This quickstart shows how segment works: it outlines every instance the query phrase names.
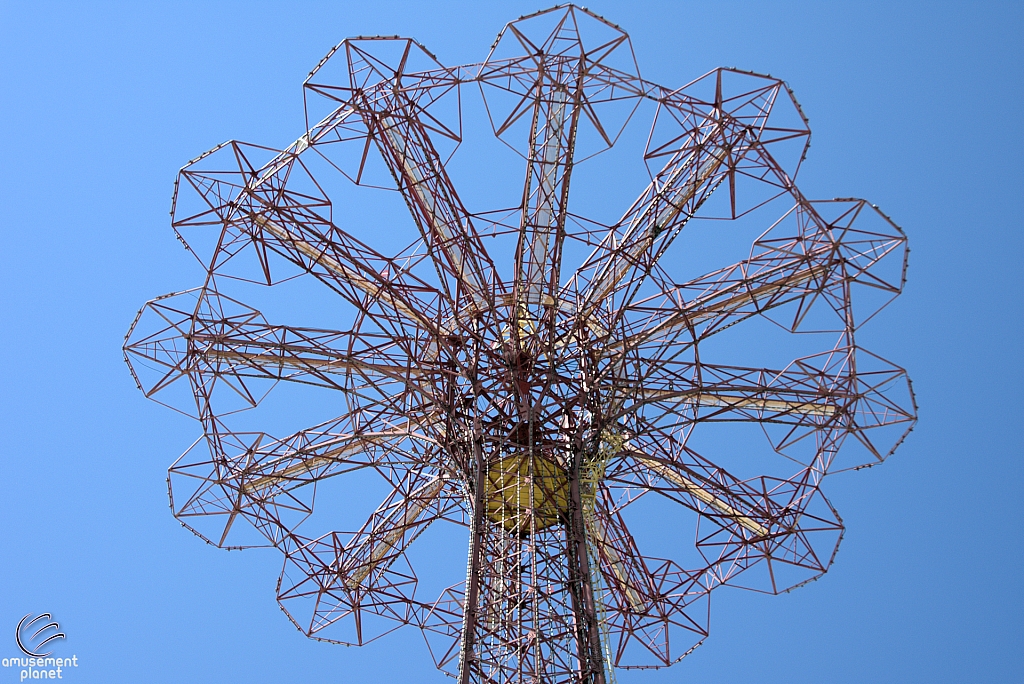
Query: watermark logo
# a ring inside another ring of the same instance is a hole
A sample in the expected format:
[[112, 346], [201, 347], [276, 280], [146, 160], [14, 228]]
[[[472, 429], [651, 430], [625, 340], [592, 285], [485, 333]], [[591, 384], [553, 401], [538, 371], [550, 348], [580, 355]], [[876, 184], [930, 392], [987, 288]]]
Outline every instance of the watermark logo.
[[43, 613], [38, 615], [27, 614], [17, 624], [15, 631], [15, 639], [21, 655], [1, 659], [0, 666], [13, 669], [19, 672], [19, 682], [43, 679], [64, 679], [69, 670], [79, 667], [77, 655], [66, 657], [53, 657], [53, 646], [66, 638], [66, 634], [60, 630], [60, 625], [52, 617], [50, 613]]
[[[22, 652], [31, 657], [44, 658], [52, 654], [53, 650], [43, 653], [39, 652], [49, 643], [55, 640], [63, 639], [67, 636], [59, 631], [59, 624], [51, 621], [51, 615], [46, 612], [30, 620], [31, 614], [25, 615], [18, 624], [16, 631], [16, 641]], [[44, 623], [37, 627], [40, 623]]]

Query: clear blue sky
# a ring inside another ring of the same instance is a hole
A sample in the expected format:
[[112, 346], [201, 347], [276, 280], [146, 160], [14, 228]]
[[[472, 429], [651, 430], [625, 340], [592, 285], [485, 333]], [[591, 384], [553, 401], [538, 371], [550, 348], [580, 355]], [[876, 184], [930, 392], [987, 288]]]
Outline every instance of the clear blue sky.
[[[175, 173], [188, 159], [229, 138], [282, 147], [303, 132], [301, 81], [331, 46], [347, 36], [383, 34], [415, 36], [448, 65], [480, 61], [505, 22], [545, 6], [534, 2], [374, 2], [0, 3], [0, 414], [4, 438], [0, 445], [0, 658], [16, 654], [13, 627], [24, 613], [51, 611], [69, 635], [62, 651], [77, 653], [81, 666], [65, 678], [81, 682], [441, 681], [418, 634], [410, 628], [358, 650], [308, 641], [286, 620], [273, 599], [280, 558], [274, 551], [224, 552], [207, 546], [177, 525], [166, 504], [165, 469], [198, 435], [197, 425], [141, 397], [121, 360], [121, 340], [138, 307], [151, 297], [199, 284], [202, 273], [173, 237], [167, 213]], [[848, 527], [833, 571], [814, 584], [778, 598], [725, 589], [715, 593], [709, 642], [668, 671], [619, 674], [619, 682], [1024, 682], [1024, 545], [1019, 517], [1024, 474], [1022, 446], [1022, 259], [1024, 4], [1016, 2], [591, 2], [589, 7], [630, 32], [644, 77], [666, 85], [681, 85], [719, 65], [737, 66], [787, 79], [810, 118], [814, 138], [799, 184], [808, 197], [861, 196], [877, 204], [908, 232], [912, 254], [907, 292], [871, 327], [869, 348], [907, 367], [918, 394], [921, 423], [896, 455], [880, 468], [830, 477], [825, 488]], [[17, 680], [17, 671], [0, 669], [0, 683]], [[439, 559], [463, 568], [464, 558]]]

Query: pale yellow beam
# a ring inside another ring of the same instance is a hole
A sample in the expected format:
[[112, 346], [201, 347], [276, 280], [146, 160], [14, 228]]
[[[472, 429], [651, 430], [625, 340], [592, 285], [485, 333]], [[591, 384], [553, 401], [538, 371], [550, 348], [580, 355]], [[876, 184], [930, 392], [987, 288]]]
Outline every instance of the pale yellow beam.
[[791, 265], [783, 265], [766, 271], [749, 280], [741, 280], [711, 296], [698, 299], [684, 306], [652, 328], [622, 339], [609, 341], [602, 351], [606, 352], [616, 352], [625, 348], [631, 348], [659, 335], [697, 324], [709, 319], [735, 312], [748, 305], [827, 274], [833, 266], [827, 264], [820, 264], [803, 269], [774, 281], [752, 286], [752, 280], [761, 279], [776, 272], [791, 268]]
[[[423, 369], [411, 365], [406, 367], [367, 363], [339, 354], [334, 359], [299, 356], [292, 354], [255, 354], [219, 349], [212, 347], [200, 352], [207, 358], [235, 363], [239, 362], [261, 366], [273, 366], [277, 365], [307, 372], [312, 369], [322, 373], [333, 373], [349, 370], [354, 370], [393, 379], [399, 382], [410, 380], [415, 382], [408, 387], [417, 387], [429, 394], [430, 388], [428, 374]], [[425, 350], [426, 362], [436, 358], [436, 346], [430, 346]], [[249, 346], [260, 346], [254, 342], [242, 340], [238, 344]], [[330, 352], [322, 351], [317, 352], [325, 356]], [[290, 378], [280, 378], [286, 381]], [[225, 342], [218, 340], [221, 345]]]
[[287, 229], [256, 213], [251, 213], [250, 218], [257, 224], [285, 243], [291, 246], [341, 279], [378, 301], [403, 315], [411, 321], [419, 321], [429, 330], [434, 328], [433, 322], [394, 296], [387, 287], [367, 279], [356, 270], [338, 261], [318, 250], [304, 240], [290, 233]]
[[[641, 256], [654, 245], [656, 239], [681, 212], [683, 208], [718, 171], [724, 163], [733, 146], [717, 145], [708, 150], [709, 158], [695, 169], [685, 163], [672, 172], [648, 207], [634, 219], [619, 243], [628, 245], [622, 253], [616, 248], [608, 255], [604, 266], [589, 287], [585, 302], [580, 308], [582, 317], [586, 320], [597, 306], [607, 299]], [[717, 125], [705, 138], [705, 145], [722, 130]], [[661, 211], [649, 222], [651, 210], [660, 205]], [[649, 225], [646, 235], [635, 234]], [[654, 180], [646, 193], [656, 185]]]
[[[566, 93], [554, 88], [550, 93], [554, 105], [551, 111], [552, 116], [544, 120], [542, 149], [538, 159], [537, 150], [533, 148], [527, 166], [527, 186], [524, 191], [524, 203], [520, 227], [522, 254], [518, 276], [520, 283], [518, 308], [535, 323], [538, 312], [530, 309], [551, 299], [544, 290], [551, 229], [557, 226], [558, 217], [555, 212], [555, 175], [559, 166], [558, 161], [563, 152], [561, 148], [562, 135], [567, 113]], [[534, 177], [533, 168], [538, 161], [543, 165], [544, 171], [538, 179], [536, 207], [532, 212], [528, 203], [532, 194], [530, 187]], [[544, 108], [538, 105], [534, 126], [534, 131], [538, 129]], [[533, 231], [527, 232], [532, 225]]]
[[[289, 480], [307, 473], [322, 465], [327, 465], [352, 454], [360, 452], [370, 445], [398, 437], [419, 437], [410, 431], [411, 421], [390, 430], [378, 432], [368, 432], [355, 435], [348, 435], [324, 442], [315, 446], [318, 451], [324, 448], [328, 450], [291, 465], [242, 485], [241, 490], [243, 494], [249, 495], [263, 491], [278, 483]], [[307, 455], [300, 451], [283, 455], [269, 461], [265, 465], [272, 466], [276, 463]]]
[[[405, 505], [386, 519], [380, 526], [391, 526], [390, 530], [371, 547], [367, 561], [356, 566], [348, 574], [346, 583], [352, 590], [361, 585], [374, 569], [382, 566], [386, 569], [413, 540], [416, 535], [409, 535], [403, 543], [399, 543], [422, 514], [430, 507], [440, 494], [447, 482], [446, 478], [440, 477], [415, 490], [407, 496]], [[389, 554], [393, 554], [392, 558], [384, 559]]]
[[301, 136], [264, 167], [256, 181], [249, 184], [249, 190], [257, 189], [267, 182], [272, 180], [276, 175], [294, 163], [295, 159], [313, 145], [319, 142], [338, 127], [344, 124], [350, 116], [357, 114], [357, 110], [350, 106], [341, 106], [334, 110], [309, 131]]
[[[204, 356], [212, 359], [233, 362], [241, 362], [262, 367], [278, 365], [299, 370], [314, 369], [318, 371], [328, 373], [346, 370], [357, 370], [389, 376], [420, 376], [424, 374], [422, 370], [414, 367], [402, 367], [368, 363], [355, 360], [338, 353], [336, 358], [319, 358], [289, 354], [245, 353], [212, 347], [201, 352]], [[252, 346], [252, 342], [240, 341], [240, 345]], [[329, 352], [316, 352], [326, 356]]]
[[634, 454], [634, 459], [643, 464], [665, 479], [696, 498], [725, 516], [733, 520], [748, 530], [761, 537], [769, 535], [770, 530], [727, 503], [688, 478], [672, 467], [651, 458]]
[[585, 519], [588, 534], [596, 543], [595, 545], [605, 557], [612, 573], [625, 590], [627, 602], [634, 612], [643, 612], [646, 604], [633, 584], [622, 558], [617, 551], [607, 540], [607, 533], [603, 525], [595, 515], [587, 515]]
[[775, 412], [805, 415], [832, 416], [837, 412], [837, 407], [826, 402], [777, 400], [737, 395], [720, 394], [697, 390], [690, 392], [682, 392], [670, 390], [660, 390], [640, 389], [639, 394], [640, 401], [674, 401], [706, 407], [749, 408]]
[[[384, 134], [400, 156], [405, 175], [410, 179], [409, 187], [426, 209], [426, 218], [429, 223], [429, 229], [439, 236], [441, 241], [440, 249], [445, 253], [455, 269], [458, 278], [470, 293], [477, 309], [487, 309], [485, 295], [488, 289], [487, 283], [482, 280], [482, 276], [470, 267], [458, 239], [466, 236], [453, 234], [451, 226], [437, 215], [437, 198], [426, 183], [420, 170], [409, 152], [405, 139], [394, 131], [393, 127], [388, 124], [390, 117], [382, 117]], [[465, 217], [458, 215], [457, 207], [449, 206], [448, 208], [463, 229], [468, 231], [469, 226], [464, 223]], [[438, 168], [434, 172], [441, 173], [442, 169]]]

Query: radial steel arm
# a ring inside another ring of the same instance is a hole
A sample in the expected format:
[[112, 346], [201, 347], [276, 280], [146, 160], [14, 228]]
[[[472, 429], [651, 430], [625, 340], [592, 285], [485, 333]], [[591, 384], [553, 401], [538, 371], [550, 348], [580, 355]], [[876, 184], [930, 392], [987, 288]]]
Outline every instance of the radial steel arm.
[[[402, 320], [420, 325], [428, 330], [436, 329], [436, 322], [430, 318], [430, 308], [414, 292], [430, 293], [433, 288], [422, 282], [412, 287], [400, 287], [394, 278], [381, 273], [401, 273], [400, 268], [336, 227], [318, 218], [308, 221], [282, 216], [283, 212], [268, 209], [267, 212], [278, 220], [254, 212], [248, 215], [256, 229], [263, 233], [265, 243], [271, 248], [323, 280], [359, 305], [368, 300], [400, 315]], [[366, 265], [376, 260], [391, 267], [376, 271]]]
[[[239, 488], [244, 494], [262, 498], [277, 492], [307, 485], [331, 476], [357, 469], [373, 466], [390, 459], [374, 457], [368, 452], [386, 442], [419, 438], [410, 421], [385, 430], [376, 431], [368, 430], [357, 434], [343, 435], [327, 434], [311, 438], [307, 433], [302, 435], [310, 441], [299, 448], [282, 452], [275, 446], [255, 452], [253, 465], [238, 475]], [[366, 454], [366, 458], [351, 460], [352, 455]], [[289, 441], [296, 440], [294, 435]]]
[[746, 130], [737, 131], [721, 122], [708, 122], [708, 128], [697, 145], [684, 147], [676, 153], [613, 229], [608, 236], [578, 271], [575, 286], [581, 290], [579, 316], [585, 320], [600, 306], [609, 307], [611, 298], [628, 304], [633, 294], [619, 295], [622, 290], [634, 291], [676, 235], [724, 179], [731, 163], [746, 152], [745, 146]]
[[751, 491], [739, 480], [723, 469], [695, 458], [683, 458], [663, 449], [656, 448], [649, 440], [631, 440], [624, 444], [624, 449], [633, 460], [635, 471], [653, 476], [651, 489], [665, 494], [720, 525], [734, 529], [742, 541], [765, 537], [777, 533], [771, 516], [758, 499], [756, 493]]
[[[369, 382], [387, 380], [398, 382], [411, 389], [417, 389], [424, 377], [431, 373], [430, 367], [409, 363], [409, 357], [393, 338], [383, 337], [376, 339], [369, 333], [360, 334], [357, 339], [350, 333], [280, 326], [249, 327], [226, 334], [214, 331], [197, 331], [188, 336], [196, 355], [209, 364], [217, 364], [218, 372], [242, 377], [263, 378], [314, 384], [344, 390], [344, 384], [339, 376], [354, 372]], [[416, 343], [409, 341], [412, 348]]]
[[317, 539], [305, 539], [295, 534], [289, 539], [286, 563], [278, 588], [278, 601], [289, 616], [308, 636], [318, 636], [321, 631], [348, 616], [355, 616], [355, 631], [343, 643], [362, 644], [368, 640], [364, 626], [368, 615], [409, 619], [417, 584], [406, 555], [414, 540], [435, 521], [458, 516], [456, 503], [446, 488], [450, 481], [427, 470], [412, 470], [394, 481], [391, 492], [358, 532], [351, 535], [335, 532]]
[[532, 94], [534, 111], [531, 132], [516, 262], [517, 301], [522, 315], [531, 310], [530, 319], [539, 319], [545, 305], [552, 305], [557, 292], [565, 221], [577, 126], [580, 118], [582, 77], [576, 71], [584, 66], [578, 62], [561, 60], [542, 60], [544, 66], [539, 70], [535, 88]]
[[403, 95], [380, 88], [361, 99], [359, 109], [401, 191], [404, 196], [428, 249], [440, 257], [435, 261], [456, 284], [449, 284], [445, 278], [445, 287], [454, 302], [465, 297], [478, 309], [486, 308], [496, 280], [493, 265], [476, 232], [467, 209], [462, 204], [424, 125], [419, 119], [416, 105]]
[[433, 519], [426, 517], [427, 511], [441, 494], [448, 481], [443, 477], [437, 477], [401, 497], [397, 505], [392, 505], [381, 520], [375, 524], [365, 540], [356, 548], [348, 559], [339, 560], [339, 566], [345, 567], [346, 580], [350, 587], [362, 585], [371, 573], [385, 570], [412, 542]]
[[585, 516], [587, 534], [596, 554], [595, 560], [599, 565], [602, 574], [613, 589], [623, 609], [638, 613], [645, 612], [651, 601], [656, 599], [655, 590], [656, 583], [651, 576], [633, 538], [619, 516], [609, 508], [604, 490], [597, 495], [593, 511]]
[[859, 398], [852, 389], [848, 369], [842, 369], [838, 375], [814, 374], [808, 369], [795, 368], [790, 370], [753, 369], [704, 363], [656, 361], [650, 362], [652, 369], [641, 382], [617, 380], [606, 386], [611, 404], [631, 413], [643, 410], [646, 405], [656, 405], [668, 411], [676, 410], [680, 405], [715, 409], [703, 419], [740, 420], [746, 414], [759, 421], [768, 419], [779, 422], [803, 422], [809, 419], [821, 421], [850, 411], [853, 403]]

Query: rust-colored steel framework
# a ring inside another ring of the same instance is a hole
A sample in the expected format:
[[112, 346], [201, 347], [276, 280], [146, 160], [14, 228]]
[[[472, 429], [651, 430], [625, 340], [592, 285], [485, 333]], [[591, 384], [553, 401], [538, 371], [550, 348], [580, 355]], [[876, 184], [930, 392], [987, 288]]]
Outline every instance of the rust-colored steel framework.
[[[125, 356], [141, 389], [198, 418], [204, 434], [170, 469], [172, 510], [184, 525], [217, 546], [272, 545], [285, 556], [277, 597], [288, 616], [310, 637], [361, 644], [405, 623], [422, 629], [438, 666], [463, 682], [608, 682], [617, 667], [670, 665], [706, 638], [709, 592], [725, 584], [777, 593], [815, 578], [829, 568], [844, 527], [819, 487], [827, 472], [878, 463], [894, 450], [915, 422], [916, 409], [906, 372], [856, 346], [853, 333], [903, 289], [907, 251], [904, 233], [872, 205], [854, 198], [811, 202], [793, 184], [810, 139], [805, 117], [782, 80], [718, 68], [679, 90], [641, 79], [627, 34], [583, 8], [565, 5], [509, 23], [483, 63], [448, 68], [414, 40], [395, 37], [347, 39], [330, 52], [305, 81], [306, 133], [283, 151], [229, 141], [189, 163], [179, 174], [172, 213], [174, 230], [208, 271], [202, 287], [152, 300], [143, 308], [127, 336]], [[445, 547], [433, 532], [446, 521], [451, 532], [468, 531], [467, 569], [438, 550], [427, 573], [451, 572], [431, 595], [410, 561], [417, 546]], [[348, 530], [338, 530], [371, 480], [384, 487], [383, 503]], [[297, 410], [337, 416], [278, 438], [264, 432]], [[284, 313], [334, 324], [306, 327], [281, 324], [239, 301], [251, 295]], [[714, 263], [739, 243], [742, 259], [710, 270]], [[398, 221], [397, 198], [413, 220]], [[298, 389], [316, 398], [297, 405]], [[369, 243], [393, 244], [385, 256]]]

